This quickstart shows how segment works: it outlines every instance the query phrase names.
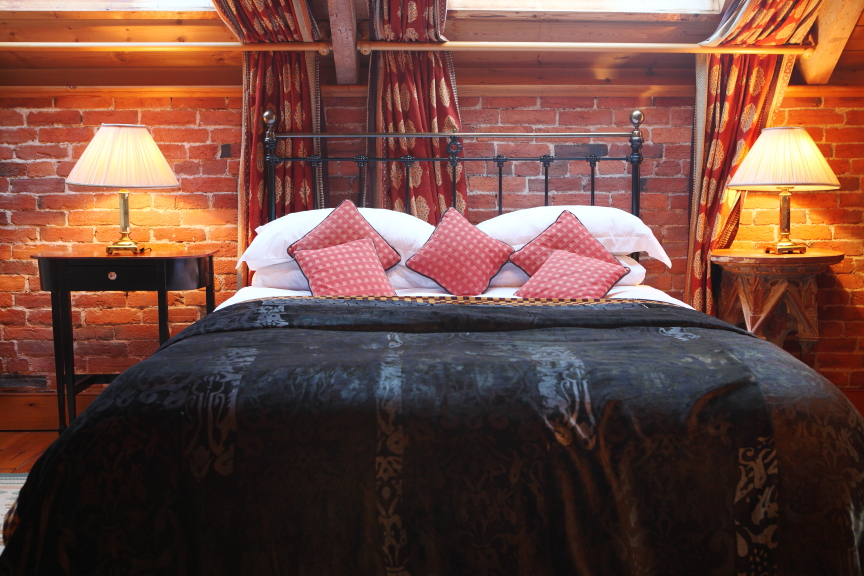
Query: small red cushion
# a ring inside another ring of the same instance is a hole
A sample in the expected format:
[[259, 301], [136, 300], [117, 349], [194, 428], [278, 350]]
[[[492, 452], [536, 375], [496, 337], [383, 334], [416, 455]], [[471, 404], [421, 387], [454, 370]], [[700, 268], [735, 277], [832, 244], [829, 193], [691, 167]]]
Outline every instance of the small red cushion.
[[401, 257], [368, 222], [360, 213], [351, 200], [345, 200], [318, 225], [302, 238], [288, 248], [288, 254], [293, 257], [296, 250], [315, 250], [343, 244], [364, 238], [370, 238], [374, 243], [385, 271], [400, 262]]
[[525, 298], [548, 298], [569, 299], [602, 298], [616, 282], [630, 271], [616, 261], [614, 264], [565, 251], [555, 250], [540, 268], [514, 295]]
[[448, 208], [430, 238], [417, 253], [406, 262], [407, 267], [432, 279], [453, 295], [480, 295], [488, 288], [491, 279], [507, 261], [513, 250], [508, 244], [494, 239], [478, 229], [453, 208]]
[[571, 212], [565, 210], [560, 215], [557, 220], [533, 240], [512, 255], [510, 259], [514, 264], [522, 269], [531, 277], [535, 274], [554, 250], [561, 250], [604, 261], [613, 264], [620, 264]]
[[309, 282], [313, 296], [395, 296], [396, 294], [387, 278], [372, 240], [366, 238], [347, 243], [316, 250], [297, 250], [294, 255], [300, 268]]

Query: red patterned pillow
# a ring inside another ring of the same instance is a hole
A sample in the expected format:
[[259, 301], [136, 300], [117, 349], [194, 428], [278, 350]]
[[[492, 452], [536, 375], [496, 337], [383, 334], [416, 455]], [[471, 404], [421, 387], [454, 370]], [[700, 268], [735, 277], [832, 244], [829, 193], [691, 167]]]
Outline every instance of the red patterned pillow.
[[302, 238], [288, 248], [288, 254], [293, 257], [296, 250], [315, 250], [343, 244], [364, 238], [370, 238], [374, 243], [384, 269], [389, 269], [400, 262], [401, 257], [368, 222], [360, 213], [351, 200], [345, 200], [318, 225]]
[[366, 238], [347, 243], [316, 250], [297, 250], [294, 255], [301, 270], [308, 279], [313, 296], [392, 296], [396, 295], [386, 276], [374, 244], [371, 239]]
[[557, 220], [542, 233], [511, 256], [510, 260], [530, 276], [535, 274], [554, 250], [561, 250], [604, 261], [613, 264], [620, 264], [606, 249], [585, 227], [574, 214], [565, 210], [560, 215]]
[[617, 261], [613, 264], [603, 261], [560, 250], [554, 250], [537, 272], [514, 294], [519, 297], [530, 298], [552, 298], [567, 299], [602, 298], [616, 282], [629, 272], [628, 268], [620, 265]]
[[453, 295], [480, 295], [487, 289], [491, 279], [507, 261], [513, 250], [509, 245], [494, 239], [479, 230], [453, 208], [448, 208], [430, 238], [417, 253], [406, 262], [407, 267], [435, 281]]

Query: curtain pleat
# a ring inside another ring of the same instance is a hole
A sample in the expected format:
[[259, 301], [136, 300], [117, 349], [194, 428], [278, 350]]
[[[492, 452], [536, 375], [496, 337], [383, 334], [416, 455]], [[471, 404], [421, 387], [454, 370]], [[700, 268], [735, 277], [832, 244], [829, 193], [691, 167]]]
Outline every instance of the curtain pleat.
[[[739, 191], [726, 189], [726, 185], [764, 127], [768, 126], [787, 86], [795, 60], [795, 56], [710, 54], [697, 56], [697, 92], [694, 123], [694, 166], [685, 297], [692, 306], [707, 313], [714, 313], [710, 259], [711, 249], [730, 246], [737, 231], [743, 197]], [[730, 7], [714, 35], [701, 44], [708, 46], [800, 44], [814, 22], [822, 0], [741, 0]]]
[[[452, 132], [461, 130], [454, 71], [449, 52], [377, 51], [372, 54], [370, 65], [368, 130], [374, 132], [407, 134], [422, 132]], [[409, 190], [410, 214], [435, 225], [453, 201], [453, 178], [456, 180], [456, 208], [467, 216], [467, 187], [461, 163], [454, 169], [446, 162], [418, 162], [411, 164], [407, 174], [403, 161], [381, 163], [375, 172], [373, 189], [380, 191], [377, 201], [380, 206], [400, 211], [405, 211], [407, 181]], [[371, 34], [375, 40], [407, 41], [445, 41], [443, 33], [446, 16], [446, 0], [369, 0]], [[447, 139], [412, 138], [408, 136], [370, 143], [377, 155], [388, 158], [447, 156]]]
[[[238, 248], [242, 252], [255, 236], [255, 229], [267, 221], [263, 138], [266, 131], [261, 116], [266, 109], [275, 112], [277, 117], [276, 132], [314, 133], [322, 131], [323, 119], [319, 77], [319, 56], [316, 52], [290, 51], [244, 52], [243, 63], [243, 105], [241, 162], [239, 182], [239, 216]], [[244, 43], [273, 42], [310, 42], [320, 40], [321, 36], [307, 0], [212, 0], [218, 13], [236, 36]], [[325, 178], [314, 179], [312, 166], [305, 162], [285, 162], [276, 167], [276, 217], [295, 212], [312, 209], [317, 198], [322, 207], [325, 202]], [[320, 142], [312, 139], [280, 139], [276, 153], [281, 156], [306, 156], [320, 153]]]

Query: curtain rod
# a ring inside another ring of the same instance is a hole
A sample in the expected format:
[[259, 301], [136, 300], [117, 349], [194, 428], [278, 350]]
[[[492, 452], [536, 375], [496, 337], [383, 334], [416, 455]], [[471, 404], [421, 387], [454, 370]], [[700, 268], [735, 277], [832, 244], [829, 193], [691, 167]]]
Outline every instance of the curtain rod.
[[[648, 53], [776, 54], [801, 55], [806, 58], [812, 55], [815, 45], [754, 46], [719, 46], [709, 47], [696, 44], [670, 43], [608, 43], [586, 42], [502, 42], [454, 41], [437, 43], [360, 41], [356, 48], [366, 56], [373, 51], [441, 51], [464, 52], [516, 52], [520, 51], [549, 52], [619, 52], [634, 51]], [[262, 51], [315, 51], [327, 56], [332, 50], [331, 42], [313, 42], [259, 43], [244, 44], [237, 42], [0, 42], [0, 51], [108, 51], [112, 52], [195, 51], [255, 52]]]
[[437, 133], [326, 133], [274, 133], [275, 138], [392, 138], [399, 139], [420, 137], [421, 138], [447, 138], [451, 137], [470, 138], [496, 138], [500, 137], [517, 138], [580, 138], [603, 137], [631, 137], [633, 132], [623, 132], [617, 133], [609, 132], [587, 133], [505, 133], [439, 132]]

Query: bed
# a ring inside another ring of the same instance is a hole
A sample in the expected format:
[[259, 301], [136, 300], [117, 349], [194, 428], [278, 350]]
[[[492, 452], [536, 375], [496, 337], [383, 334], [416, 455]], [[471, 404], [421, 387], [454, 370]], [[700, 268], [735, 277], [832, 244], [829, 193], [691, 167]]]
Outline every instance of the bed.
[[529, 245], [562, 219], [576, 218], [623, 270], [601, 297], [580, 299], [517, 295], [536, 277], [504, 265], [494, 269], [484, 290], [456, 295], [409, 265], [439, 230], [391, 210], [355, 209], [395, 252], [398, 260], [385, 273], [393, 295], [320, 295], [300, 248], [288, 259], [290, 247], [314, 234], [342, 206], [282, 217], [265, 225], [242, 258], [256, 279], [219, 309], [166, 342], [154, 355], [120, 375], [38, 460], [4, 529], [9, 541], [0, 561], [0, 574], [415, 575], [469, 575], [861, 574], [864, 491], [864, 421], [842, 393], [817, 373], [777, 347], [643, 285], [634, 252], [662, 260], [666, 253], [637, 216], [610, 208], [549, 206], [503, 214], [477, 226], [480, 234], [511, 247]]

